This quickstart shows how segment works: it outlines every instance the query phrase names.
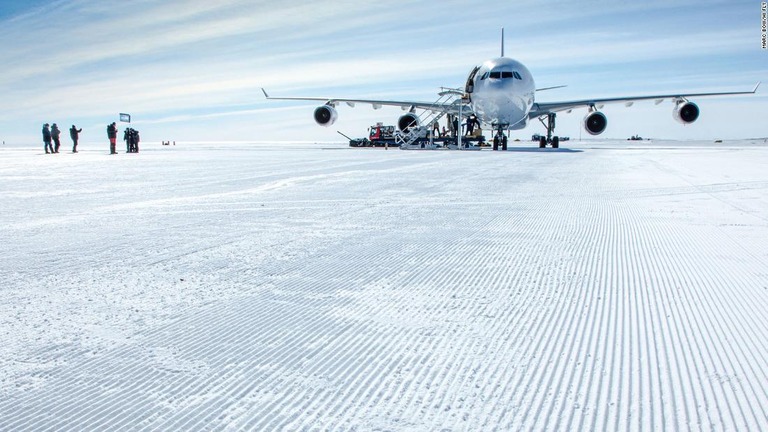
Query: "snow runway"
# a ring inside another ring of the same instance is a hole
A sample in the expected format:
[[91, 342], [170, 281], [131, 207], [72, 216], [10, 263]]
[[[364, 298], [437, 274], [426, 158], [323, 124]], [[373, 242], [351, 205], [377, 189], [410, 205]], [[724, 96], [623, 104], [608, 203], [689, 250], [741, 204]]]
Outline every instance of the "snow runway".
[[758, 430], [768, 424], [768, 174], [768, 148], [760, 142], [634, 142], [571, 143], [572, 151], [422, 152], [301, 145], [274, 146], [231, 144], [145, 148], [139, 155], [107, 155], [97, 151], [52, 155], [16, 147], [0, 153], [2, 319], [0, 430], [282, 430], [677, 430], [681, 429]]

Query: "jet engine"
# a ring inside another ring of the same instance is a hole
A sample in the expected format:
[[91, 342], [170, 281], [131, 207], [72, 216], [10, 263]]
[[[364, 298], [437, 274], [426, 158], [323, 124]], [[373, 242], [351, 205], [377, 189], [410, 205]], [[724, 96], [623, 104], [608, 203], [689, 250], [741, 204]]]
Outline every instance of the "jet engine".
[[587, 114], [584, 119], [584, 127], [587, 132], [592, 135], [598, 135], [602, 133], [606, 129], [607, 125], [607, 117], [602, 113], [598, 111], [594, 111]]
[[314, 119], [318, 125], [327, 127], [334, 124], [338, 116], [336, 111], [333, 106], [329, 105], [322, 105], [324, 106], [317, 107], [314, 112]]
[[406, 132], [412, 127], [419, 126], [419, 120], [416, 114], [410, 112], [401, 116], [398, 120], [398, 127], [400, 131]]
[[683, 124], [688, 124], [692, 123], [697, 120], [699, 115], [700, 111], [697, 105], [691, 102], [683, 102], [676, 104], [676, 105], [673, 111], [673, 117], [679, 122]]

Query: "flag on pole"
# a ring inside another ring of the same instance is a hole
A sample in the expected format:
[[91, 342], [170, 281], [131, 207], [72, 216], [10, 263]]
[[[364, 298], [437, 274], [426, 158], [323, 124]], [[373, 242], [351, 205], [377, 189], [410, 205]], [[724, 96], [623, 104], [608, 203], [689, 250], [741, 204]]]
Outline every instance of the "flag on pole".
[[121, 122], [125, 122], [129, 123], [131, 122], [131, 118], [130, 114], [125, 113], [121, 113], [119, 114], [120, 120]]

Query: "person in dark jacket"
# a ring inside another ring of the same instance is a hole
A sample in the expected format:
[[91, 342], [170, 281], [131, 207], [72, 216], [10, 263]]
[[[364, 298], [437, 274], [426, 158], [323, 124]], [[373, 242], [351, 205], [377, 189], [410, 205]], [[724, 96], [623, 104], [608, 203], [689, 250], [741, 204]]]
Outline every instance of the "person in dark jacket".
[[73, 142], [73, 148], [72, 152], [77, 154], [77, 148], [79, 136], [79, 133], [83, 130], [81, 129], [77, 129], [75, 125], [72, 125], [69, 131], [70, 133], [71, 138]]
[[140, 139], [138, 131], [132, 128], [127, 128], [124, 133], [124, 140], [126, 141], [127, 149], [127, 153], [139, 153], [139, 147], [138, 147]]
[[51, 139], [52, 139], [50, 130], [49, 129], [49, 125], [50, 124], [46, 123], [43, 126], [42, 131], [45, 153], [49, 154], [54, 152], [53, 147], [51, 143]]
[[474, 114], [472, 114], [467, 118], [466, 127], [466, 135], [468, 136], [472, 136], [474, 131], [475, 126], [480, 126], [480, 122]]
[[60, 143], [60, 136], [61, 132], [58, 127], [56, 123], [53, 123], [51, 127], [51, 134], [54, 144], [54, 151], [55, 153], [59, 153]]
[[116, 154], [116, 147], [117, 129], [115, 121], [107, 126], [107, 132], [110, 143], [110, 154]]
[[132, 129], [130, 128], [126, 128], [124, 132], [124, 136], [123, 140], [126, 142], [126, 153], [131, 153], [132, 151]]
[[140, 139], [139, 132], [136, 130], [134, 130], [134, 138], [133, 142], [134, 146], [134, 152], [137, 153], [139, 152], [139, 145]]

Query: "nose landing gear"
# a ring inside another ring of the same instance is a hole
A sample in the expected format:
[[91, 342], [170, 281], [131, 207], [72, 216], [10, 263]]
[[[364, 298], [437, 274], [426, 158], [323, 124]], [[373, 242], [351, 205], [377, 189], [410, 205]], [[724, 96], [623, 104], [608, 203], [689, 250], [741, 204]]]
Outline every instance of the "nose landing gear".
[[499, 146], [501, 145], [501, 150], [506, 151], [508, 147], [508, 140], [507, 136], [504, 135], [503, 132], [499, 132], [494, 136], [493, 145], [493, 150], [499, 150]]
[[493, 151], [499, 150], [500, 145], [502, 151], [506, 151], [508, 147], [508, 137], [504, 133], [504, 128], [502, 124], [496, 128], [496, 133], [493, 140]]

